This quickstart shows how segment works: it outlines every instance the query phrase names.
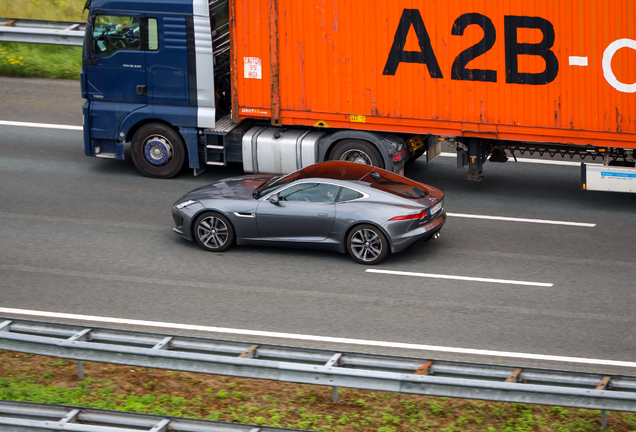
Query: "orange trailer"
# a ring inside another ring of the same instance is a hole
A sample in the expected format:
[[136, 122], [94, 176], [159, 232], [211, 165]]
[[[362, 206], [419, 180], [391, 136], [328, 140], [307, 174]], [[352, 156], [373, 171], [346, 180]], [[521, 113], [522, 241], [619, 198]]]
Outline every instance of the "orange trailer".
[[636, 143], [636, 37], [634, 0], [548, 0], [527, 1], [477, 0], [232, 0], [230, 4], [233, 75], [233, 118], [236, 123], [247, 118], [269, 119], [273, 125], [297, 125], [449, 137], [460, 143], [479, 142], [485, 149], [541, 149], [553, 148], [561, 154], [573, 154], [582, 146], [586, 154], [612, 155], [611, 159], [633, 160]]

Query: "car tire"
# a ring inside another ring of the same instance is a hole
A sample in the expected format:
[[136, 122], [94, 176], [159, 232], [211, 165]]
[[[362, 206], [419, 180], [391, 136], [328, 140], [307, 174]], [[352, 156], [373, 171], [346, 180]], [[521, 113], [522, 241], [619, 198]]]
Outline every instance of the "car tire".
[[205, 212], [197, 217], [193, 226], [193, 236], [198, 245], [207, 251], [218, 252], [224, 251], [234, 244], [235, 236], [235, 232], [229, 220], [224, 216], [218, 213], [212, 212]]
[[345, 161], [365, 164], [375, 166], [383, 169], [385, 165], [379, 150], [372, 144], [365, 141], [353, 139], [346, 139], [335, 144], [329, 154], [329, 160], [334, 161]]
[[131, 153], [132, 159], [136, 167], [143, 175], [153, 178], [172, 178], [182, 170], [185, 160], [185, 147], [182, 139], [179, 134], [167, 125], [156, 123], [152, 123], [143, 126], [138, 130], [134, 134], [131, 145]]
[[380, 263], [388, 255], [389, 249], [389, 245], [385, 235], [375, 226], [367, 224], [362, 224], [354, 227], [348, 234], [346, 244], [348, 252], [354, 261], [362, 264], [371, 265]]

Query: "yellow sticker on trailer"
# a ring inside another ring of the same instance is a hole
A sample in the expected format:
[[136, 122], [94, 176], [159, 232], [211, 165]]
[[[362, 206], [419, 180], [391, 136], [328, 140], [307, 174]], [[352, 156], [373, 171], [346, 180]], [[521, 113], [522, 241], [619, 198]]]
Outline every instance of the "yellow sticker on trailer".
[[351, 115], [350, 116], [350, 122], [366, 123], [366, 116], [363, 115], [359, 115], [353, 114]]

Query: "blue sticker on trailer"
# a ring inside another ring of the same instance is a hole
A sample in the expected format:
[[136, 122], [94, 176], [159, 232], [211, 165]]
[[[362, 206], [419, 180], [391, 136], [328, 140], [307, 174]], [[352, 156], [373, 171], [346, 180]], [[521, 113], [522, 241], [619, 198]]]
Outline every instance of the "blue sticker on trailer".
[[618, 178], [632, 178], [636, 179], [636, 174], [621, 173], [615, 172], [611, 172], [601, 171], [601, 176], [611, 177]]

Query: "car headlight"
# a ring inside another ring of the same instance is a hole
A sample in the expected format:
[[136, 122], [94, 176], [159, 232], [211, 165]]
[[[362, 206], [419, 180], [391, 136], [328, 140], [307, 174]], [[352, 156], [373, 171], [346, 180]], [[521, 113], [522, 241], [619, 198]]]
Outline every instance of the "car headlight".
[[198, 201], [192, 200], [188, 200], [177, 204], [174, 206], [178, 209], [182, 209], [188, 206], [197, 202]]

